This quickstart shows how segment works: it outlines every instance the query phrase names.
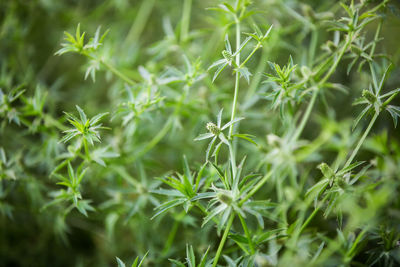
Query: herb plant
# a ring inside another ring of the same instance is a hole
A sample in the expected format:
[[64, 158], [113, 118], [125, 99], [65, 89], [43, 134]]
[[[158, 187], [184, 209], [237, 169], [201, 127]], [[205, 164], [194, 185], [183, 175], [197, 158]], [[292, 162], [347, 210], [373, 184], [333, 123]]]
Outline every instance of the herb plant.
[[400, 51], [396, 39], [400, 32], [399, 5], [396, 1], [351, 0], [347, 1], [208, 0], [138, 1], [83, 1], [73, 4], [67, 1], [7, 1], [0, 3], [0, 185], [0, 266], [183, 266], [196, 267], [239, 266], [400, 266], [400, 174], [400, 143], [397, 125], [400, 116], [398, 67]]

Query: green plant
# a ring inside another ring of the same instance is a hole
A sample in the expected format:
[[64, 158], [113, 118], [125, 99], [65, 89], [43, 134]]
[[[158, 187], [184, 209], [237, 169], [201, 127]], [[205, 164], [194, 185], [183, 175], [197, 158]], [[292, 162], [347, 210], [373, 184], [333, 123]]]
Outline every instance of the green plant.
[[[0, 57], [2, 61], [0, 69], [0, 257], [3, 265], [122, 266], [131, 261], [133, 267], [170, 265], [177, 266], [397, 266], [400, 262], [399, 230], [400, 152], [397, 124], [400, 115], [398, 66], [400, 49], [395, 45], [400, 28], [398, 5], [395, 1], [251, 1], [247, 0], [217, 1], [213, 0], [133, 1], [122, 0], [97, 3], [82, 2], [74, 7], [66, 1], [37, 1], [27, 4], [17, 1], [0, 2]], [[65, 32], [59, 48], [62, 30], [78, 25], [74, 30]]]

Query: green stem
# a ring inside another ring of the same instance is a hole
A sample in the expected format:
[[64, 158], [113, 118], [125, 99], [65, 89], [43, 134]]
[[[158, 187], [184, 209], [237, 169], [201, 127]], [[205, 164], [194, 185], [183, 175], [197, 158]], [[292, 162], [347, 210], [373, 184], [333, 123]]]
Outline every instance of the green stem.
[[83, 141], [85, 154], [88, 160], [90, 161], [90, 154], [89, 152], [87, 140], [84, 138], [83, 137]]
[[124, 42], [124, 46], [137, 42], [138, 39], [147, 23], [149, 17], [153, 8], [155, 1], [156, 0], [144, 0], [141, 4], [135, 19], [130, 29]]
[[318, 84], [318, 88], [320, 88], [330, 77], [335, 71], [338, 65], [346, 51], [349, 47], [352, 41], [353, 37], [353, 32], [351, 32], [347, 35], [347, 39], [345, 44], [339, 54], [334, 63], [330, 68], [324, 77], [320, 80]]
[[306, 111], [299, 126], [296, 131], [293, 137], [293, 140], [296, 141], [299, 137], [304, 129], [305, 126], [310, 116], [312, 110], [314, 106], [318, 93], [319, 90], [315, 88], [311, 99], [309, 103]]
[[321, 206], [322, 205], [318, 205], [310, 215], [304, 223], [300, 229], [298, 233], [298, 235], [300, 235], [308, 225], [318, 212], [320, 210]]
[[220, 256], [225, 243], [229, 232], [233, 222], [234, 218], [234, 214], [233, 212], [230, 216], [229, 221], [228, 219], [227, 225], [224, 232], [221, 240], [217, 250], [216, 255], [214, 258], [213, 264], [212, 267], [216, 267]]
[[[236, 72], [235, 77], [235, 82], [234, 97], [232, 106], [231, 121], [234, 120], [236, 113], [237, 100], [239, 88], [240, 73]], [[240, 22], [237, 18], [236, 23], [236, 49], [239, 49], [240, 45]], [[236, 65], [239, 66], [240, 66], [240, 51], [236, 56]], [[235, 125], [231, 124], [229, 128], [229, 137], [230, 139], [233, 133], [233, 126]]]
[[243, 217], [239, 214], [241, 213], [237, 213], [238, 216], [242, 225], [243, 229], [248, 240], [250, 249], [252, 254], [256, 253], [255, 252], [254, 246], [252, 240], [252, 238], [248, 229], [247, 224]]
[[239, 203], [239, 206], [243, 205], [246, 201], [258, 191], [268, 180], [272, 175], [274, 171], [272, 170], [270, 170], [253, 188]]
[[146, 144], [144, 148], [137, 153], [134, 157], [135, 159], [140, 157], [147, 153], [150, 150], [157, 144], [158, 144], [163, 137], [168, 133], [172, 125], [173, 119], [172, 120], [173, 117], [169, 118], [163, 127], [158, 133], [150, 142]]
[[108, 69], [114, 74], [120, 78], [128, 84], [132, 86], [137, 84], [136, 83], [136, 82], [131, 79], [117, 69], [113, 66], [107, 62], [103, 60], [99, 61]]
[[174, 239], [176, 235], [178, 228], [182, 218], [186, 215], [185, 211], [184, 211], [180, 213], [174, 222], [174, 223], [170, 232], [168, 236], [168, 238], [162, 252], [162, 255], [167, 255], [170, 249], [173, 244]]
[[232, 175], [234, 178], [234, 179], [236, 178], [237, 168], [235, 158], [235, 153], [231, 143], [230, 142], [228, 146], [230, 154], [230, 158], [232, 170]]
[[247, 62], [254, 54], [261, 46], [261, 43], [259, 42], [248, 56], [240, 65], [239, 68], [242, 68]]
[[346, 253], [347, 256], [351, 258], [353, 258], [353, 257], [352, 253], [353, 254], [358, 244], [361, 240], [364, 235], [367, 231], [367, 228], [364, 228], [357, 237], [348, 253]]
[[[380, 21], [377, 28], [374, 39], [373, 44], [372, 44], [369, 56], [372, 58], [373, 55], [375, 51], [377, 41], [378, 41], [383, 21], [381, 19]], [[375, 71], [373, 67], [373, 65], [371, 61], [369, 61], [369, 65], [372, 77], [372, 80], [374, 84], [375, 89], [376, 88], [378, 88], [378, 86], [376, 82], [376, 76]]]
[[192, 0], [184, 0], [183, 9], [183, 11], [181, 25], [180, 42], [182, 43], [186, 41], [187, 40], [188, 32], [189, 32], [190, 16], [191, 10]]
[[363, 135], [359, 141], [356, 147], [349, 158], [345, 164], [343, 168], [345, 168], [349, 166], [358, 152], [358, 151], [369, 133], [377, 118], [379, 114], [380, 113], [375, 113], [368, 126]]
[[297, 140], [301, 134], [310, 116], [312, 110], [315, 103], [316, 98], [320, 88], [322, 87], [325, 82], [329, 79], [336, 69], [343, 56], [350, 45], [352, 41], [353, 35], [352, 31], [347, 35], [347, 39], [346, 42], [342, 48], [334, 63], [333, 63], [328, 71], [322, 79], [318, 82], [316, 90], [315, 88], [313, 94], [311, 101], [308, 105], [305, 115], [304, 115], [299, 127], [297, 129], [294, 135], [293, 140]]

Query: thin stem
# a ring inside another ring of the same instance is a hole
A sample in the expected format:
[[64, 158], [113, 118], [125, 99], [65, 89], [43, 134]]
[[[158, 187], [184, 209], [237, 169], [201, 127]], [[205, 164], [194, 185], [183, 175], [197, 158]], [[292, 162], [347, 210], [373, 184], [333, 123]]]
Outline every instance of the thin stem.
[[234, 151], [231, 143], [230, 142], [228, 146], [230, 154], [230, 159], [232, 167], [232, 172], [234, 179], [235, 179], [237, 171], [237, 168], [235, 158], [235, 153]]
[[133, 43], [137, 42], [138, 39], [147, 23], [149, 17], [153, 8], [155, 1], [156, 0], [145, 0], [141, 4], [135, 19], [130, 29], [124, 42], [124, 45], [130, 45]]
[[186, 214], [184, 210], [183, 212], [180, 213], [176, 219], [169, 234], [166, 242], [162, 252], [163, 255], [167, 255], [170, 249], [173, 244], [174, 239], [176, 235], [179, 225], [182, 219], [185, 215]]
[[318, 205], [310, 215], [304, 223], [300, 229], [298, 233], [298, 235], [300, 235], [308, 225], [318, 212], [320, 210], [321, 206], [322, 205]]
[[[376, 31], [373, 43], [371, 47], [370, 53], [369, 55], [371, 59], [375, 51], [376, 45], [376, 44], [378, 40], [382, 25], [382, 20], [379, 21], [378, 27]], [[373, 84], [374, 82], [374, 88], [378, 88], [378, 85], [376, 81], [376, 76], [374, 68], [372, 63], [374, 62], [370, 61], [369, 60], [369, 65], [371, 73], [372, 79]]]
[[242, 225], [244, 231], [248, 240], [250, 249], [252, 254], [256, 253], [255, 252], [254, 246], [252, 240], [252, 238], [248, 229], [247, 224], [243, 217], [239, 214], [241, 213], [237, 213], [238, 216]]
[[352, 259], [352, 254], [353, 254], [358, 244], [361, 240], [364, 235], [367, 231], [367, 228], [364, 228], [357, 237], [348, 253], [346, 253], [348, 257], [351, 257]]
[[[239, 88], [240, 74], [237, 72], [236, 71], [235, 80], [234, 98], [233, 100], [231, 117], [231, 121], [234, 120], [236, 113], [237, 100]], [[236, 48], [239, 49], [240, 45], [240, 22], [237, 18], [236, 23]], [[240, 51], [236, 56], [236, 65], [239, 66], [240, 66]], [[229, 137], [231, 137], [233, 133], [233, 123], [229, 128]]]
[[359, 141], [356, 147], [349, 158], [345, 164], [343, 168], [345, 168], [349, 166], [358, 152], [358, 151], [369, 133], [377, 118], [379, 114], [380, 113], [375, 113], [368, 126], [363, 135]]
[[258, 191], [268, 180], [272, 175], [274, 171], [272, 170], [270, 170], [253, 188], [239, 203], [239, 206], [243, 205], [243, 203], [244, 203]]
[[313, 93], [312, 97], [309, 103], [306, 111], [299, 126], [296, 131], [293, 137], [293, 139], [294, 141], [298, 139], [304, 129], [305, 126], [310, 116], [312, 110], [314, 106], [318, 93], [319, 90], [316, 88]]
[[163, 127], [158, 133], [150, 142], [146, 144], [144, 148], [134, 156], [134, 158], [138, 158], [144, 155], [145, 154], [155, 146], [169, 131], [172, 125], [173, 120], [171, 119], [174, 117], [171, 117], [164, 125]]
[[351, 31], [347, 36], [347, 40], [335, 61], [331, 66], [330, 68], [323, 78], [318, 82], [317, 86], [318, 87], [314, 90], [312, 98], [309, 104], [308, 105], [305, 115], [304, 115], [299, 127], [297, 129], [293, 138], [295, 141], [300, 136], [308, 120], [312, 110], [315, 103], [315, 100], [319, 91], [319, 90], [323, 85], [330, 77], [333, 74], [342, 58], [352, 41], [353, 35]]
[[230, 216], [229, 221], [228, 219], [227, 225], [224, 232], [221, 240], [217, 250], [216, 255], [214, 258], [213, 264], [212, 267], [216, 267], [220, 256], [225, 243], [229, 232], [233, 222], [234, 218], [234, 214], [233, 212]]
[[190, 16], [191, 10], [192, 0], [184, 0], [183, 9], [182, 19], [181, 24], [180, 41], [181, 43], [186, 41], [187, 40], [188, 32], [189, 32]]
[[136, 82], [131, 79], [117, 69], [113, 66], [107, 62], [103, 60], [99, 61], [108, 69], [114, 74], [120, 78], [128, 84], [132, 86], [137, 84], [136, 83]]
[[347, 39], [345, 44], [339, 54], [334, 63], [330, 68], [324, 77], [319, 81], [318, 86], [319, 87], [321, 87], [330, 77], [335, 71], [338, 65], [346, 51], [349, 47], [352, 41], [353, 37], [353, 32], [351, 32], [347, 35]]
[[83, 141], [85, 154], [88, 160], [90, 160], [90, 154], [89, 152], [87, 140], [84, 138], [83, 137]]
[[252, 51], [244, 61], [240, 64], [239, 68], [242, 68], [247, 62], [254, 54], [261, 46], [261, 44], [262, 43], [258, 42], [254, 49]]

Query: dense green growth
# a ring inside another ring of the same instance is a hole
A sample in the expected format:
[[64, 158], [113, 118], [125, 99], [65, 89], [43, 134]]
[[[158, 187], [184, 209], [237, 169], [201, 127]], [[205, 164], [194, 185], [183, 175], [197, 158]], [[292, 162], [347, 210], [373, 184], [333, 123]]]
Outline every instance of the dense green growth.
[[43, 0], [7, 0], [0, 3], [0, 266], [207, 266], [400, 266], [400, 141], [398, 127], [400, 90], [399, 3], [395, 1], [234, 0], [225, 2], [216, 0], [59, 1]]

